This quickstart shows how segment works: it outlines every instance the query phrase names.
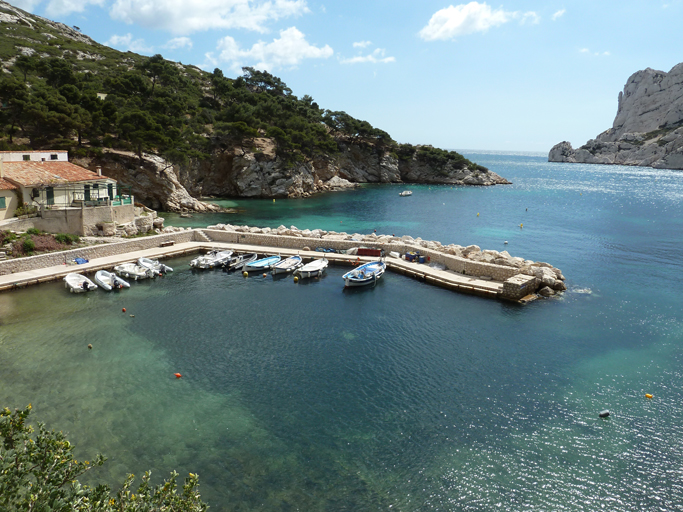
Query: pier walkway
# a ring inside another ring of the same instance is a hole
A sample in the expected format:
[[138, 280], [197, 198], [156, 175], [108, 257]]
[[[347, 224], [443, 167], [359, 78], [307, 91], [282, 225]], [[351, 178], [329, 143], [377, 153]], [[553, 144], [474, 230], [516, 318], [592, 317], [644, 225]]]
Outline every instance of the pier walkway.
[[[61, 279], [70, 272], [92, 273], [102, 269], [110, 270], [118, 264], [136, 261], [139, 257], [156, 258], [167, 258], [207, 251], [212, 248], [226, 248], [242, 253], [255, 253], [266, 255], [280, 255], [284, 257], [300, 254], [305, 261], [325, 257], [331, 264], [352, 266], [358, 261], [363, 263], [377, 259], [370, 257], [273, 247], [235, 243], [215, 242], [194, 242], [177, 243], [164, 247], [157, 247], [110, 256], [91, 259], [88, 263], [77, 265], [64, 264], [10, 274], [0, 275], [0, 291], [20, 288], [30, 285]], [[498, 297], [503, 288], [502, 282], [484, 280], [450, 271], [437, 269], [426, 265], [389, 257], [385, 260], [389, 270], [403, 274], [431, 284], [454, 290], [459, 292], [494, 298]]]

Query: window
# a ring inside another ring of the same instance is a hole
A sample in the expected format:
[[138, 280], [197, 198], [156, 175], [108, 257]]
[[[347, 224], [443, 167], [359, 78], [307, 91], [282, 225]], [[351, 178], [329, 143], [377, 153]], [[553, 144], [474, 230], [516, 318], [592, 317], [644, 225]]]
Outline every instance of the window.
[[2, 196], [0, 196], [0, 209], [6, 209], [6, 197]]
[[28, 154], [24, 154], [23, 157], [23, 161], [30, 161], [30, 155]]
[[58, 160], [58, 155], [56, 154], [51, 154], [50, 157], [51, 160]]

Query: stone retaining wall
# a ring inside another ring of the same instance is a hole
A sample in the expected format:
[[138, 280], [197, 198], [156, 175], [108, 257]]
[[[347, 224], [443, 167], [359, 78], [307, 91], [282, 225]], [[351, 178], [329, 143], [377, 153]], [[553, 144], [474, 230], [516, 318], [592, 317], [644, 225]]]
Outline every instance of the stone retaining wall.
[[414, 251], [419, 251], [421, 255], [430, 256], [430, 262], [442, 263], [448, 269], [462, 274], [479, 277], [485, 277], [501, 282], [519, 273], [517, 268], [469, 260], [464, 258], [451, 255], [400, 242], [387, 243], [365, 242], [349, 240], [336, 240], [252, 233], [248, 233], [220, 230], [204, 229], [203, 231], [213, 240], [217, 242], [235, 243], [303, 250], [304, 246], [314, 250], [318, 247], [331, 248], [337, 250], [345, 250], [356, 247], [365, 247], [383, 249], [388, 253], [392, 251], [403, 253]]
[[107, 243], [70, 250], [22, 258], [18, 258], [0, 261], [0, 275], [4, 275], [59, 265], [77, 258], [92, 259], [117, 255], [125, 253], [159, 247], [162, 242], [172, 241], [179, 243], [195, 241], [196, 232], [193, 230], [138, 238], [115, 243]]

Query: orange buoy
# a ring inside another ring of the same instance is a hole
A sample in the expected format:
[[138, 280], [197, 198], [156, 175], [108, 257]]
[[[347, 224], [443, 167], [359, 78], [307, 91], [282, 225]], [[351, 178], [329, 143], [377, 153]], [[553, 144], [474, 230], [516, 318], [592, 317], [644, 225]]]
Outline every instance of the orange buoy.
[[652, 399], [653, 397], [653, 395], [651, 394], [645, 394], [645, 397], [649, 399]]
[[124, 312], [126, 312], [126, 308], [124, 308], [126, 307], [122, 308], [122, 312], [126, 313]]
[[178, 373], [174, 373], [175, 377], [178, 379], [182, 377], [182, 374]]
[[265, 279], [267, 277], [267, 273], [263, 273], [263, 275], [262, 275]]

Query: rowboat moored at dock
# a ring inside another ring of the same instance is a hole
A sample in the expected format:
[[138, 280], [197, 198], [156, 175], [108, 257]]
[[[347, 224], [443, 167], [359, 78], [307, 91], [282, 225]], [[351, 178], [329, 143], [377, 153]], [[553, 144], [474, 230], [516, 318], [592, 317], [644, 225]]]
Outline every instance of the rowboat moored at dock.
[[381, 260], [367, 263], [360, 266], [342, 276], [346, 287], [362, 286], [376, 283], [383, 275], [386, 269], [386, 264]]

